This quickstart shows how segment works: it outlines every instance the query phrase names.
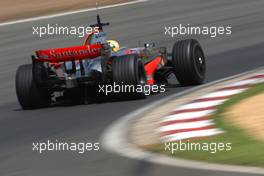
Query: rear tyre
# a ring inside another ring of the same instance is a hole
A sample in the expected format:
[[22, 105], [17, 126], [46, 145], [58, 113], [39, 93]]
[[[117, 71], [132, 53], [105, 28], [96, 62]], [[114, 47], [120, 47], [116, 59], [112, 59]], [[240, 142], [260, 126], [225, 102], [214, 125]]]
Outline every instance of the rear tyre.
[[142, 90], [144, 91], [140, 92], [133, 92], [137, 95], [141, 97], [145, 97], [146, 95], [144, 89], [147, 82], [146, 74], [145, 70], [144, 65], [141, 60], [137, 59], [137, 55], [131, 54], [132, 55], [127, 55], [115, 57], [113, 60], [112, 68], [113, 72], [113, 81], [118, 84], [134, 86], [135, 90], [139, 84], [143, 88]]
[[206, 72], [206, 61], [204, 53], [201, 46], [197, 40], [193, 39], [186, 39], [188, 40], [184, 40], [176, 42], [175, 43], [172, 50], [172, 59], [171, 63], [174, 68], [174, 72], [177, 78], [181, 85], [185, 86], [194, 85], [198, 85], [203, 83], [205, 78]]
[[44, 107], [50, 105], [51, 100], [49, 92], [47, 90], [39, 88], [33, 78], [32, 65], [33, 64], [26, 64], [28, 65], [23, 65], [19, 67], [16, 73], [16, 92], [18, 100], [23, 109], [32, 109]]

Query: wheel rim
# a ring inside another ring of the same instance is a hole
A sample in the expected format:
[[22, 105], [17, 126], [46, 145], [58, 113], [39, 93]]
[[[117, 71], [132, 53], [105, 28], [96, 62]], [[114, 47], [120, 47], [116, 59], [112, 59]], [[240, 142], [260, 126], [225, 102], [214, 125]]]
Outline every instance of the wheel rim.
[[206, 71], [206, 67], [205, 58], [203, 53], [201, 49], [202, 48], [196, 47], [194, 55], [194, 59], [195, 63], [194, 62], [195, 67], [197, 70], [197, 71], [202, 78], [204, 76]]

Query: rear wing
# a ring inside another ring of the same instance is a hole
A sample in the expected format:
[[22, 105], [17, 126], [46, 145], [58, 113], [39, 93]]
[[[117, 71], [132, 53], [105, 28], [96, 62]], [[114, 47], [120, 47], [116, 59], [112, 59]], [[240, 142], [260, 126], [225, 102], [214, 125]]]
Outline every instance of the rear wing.
[[61, 48], [56, 48], [44, 50], [40, 50], [36, 51], [37, 58], [34, 58], [37, 60], [41, 62], [61, 62], [78, 60], [87, 59], [92, 59], [97, 57], [100, 56], [102, 45], [103, 44], [90, 44], [92, 45], [77, 46], [73, 47]]

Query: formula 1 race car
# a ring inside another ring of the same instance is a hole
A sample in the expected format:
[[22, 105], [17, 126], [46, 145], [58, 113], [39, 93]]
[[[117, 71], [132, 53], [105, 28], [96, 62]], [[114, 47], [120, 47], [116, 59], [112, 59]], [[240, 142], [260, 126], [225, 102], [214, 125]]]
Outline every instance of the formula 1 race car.
[[[204, 53], [199, 43], [194, 39], [178, 41], [173, 45], [171, 53], [167, 53], [166, 47], [157, 47], [152, 43], [148, 43], [141, 47], [134, 48], [120, 47], [118, 42], [111, 40], [106, 40], [106, 35], [103, 30], [103, 26], [109, 25], [109, 23], [102, 23], [98, 14], [97, 17], [97, 23], [90, 26], [95, 29], [93, 33], [88, 34], [83, 45], [64, 48], [55, 48], [36, 51], [32, 58], [32, 64], [20, 65], [16, 73], [16, 91], [19, 102], [23, 109], [31, 109], [49, 106], [55, 102], [54, 95], [55, 92], [60, 92], [61, 97], [74, 100], [81, 99], [85, 102], [87, 98], [85, 92], [90, 91], [88, 87], [117, 83], [117, 84], [138, 85], [154, 85], [167, 80], [169, 74], [174, 74], [177, 78], [180, 84], [184, 86], [202, 84], [205, 78], [206, 70], [206, 62]], [[144, 97], [144, 93], [139, 96]]]

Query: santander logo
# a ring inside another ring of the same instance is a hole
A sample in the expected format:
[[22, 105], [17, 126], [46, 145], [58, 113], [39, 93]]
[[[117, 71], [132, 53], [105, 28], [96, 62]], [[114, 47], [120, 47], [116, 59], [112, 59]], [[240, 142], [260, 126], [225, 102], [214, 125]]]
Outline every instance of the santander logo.
[[49, 55], [53, 57], [54, 58], [67, 58], [71, 57], [76, 58], [84, 56], [84, 57], [86, 56], [88, 57], [92, 55], [97, 54], [100, 50], [100, 48], [98, 47], [91, 47], [88, 45], [84, 47], [69, 48], [67, 49], [53, 49], [49, 50]]

